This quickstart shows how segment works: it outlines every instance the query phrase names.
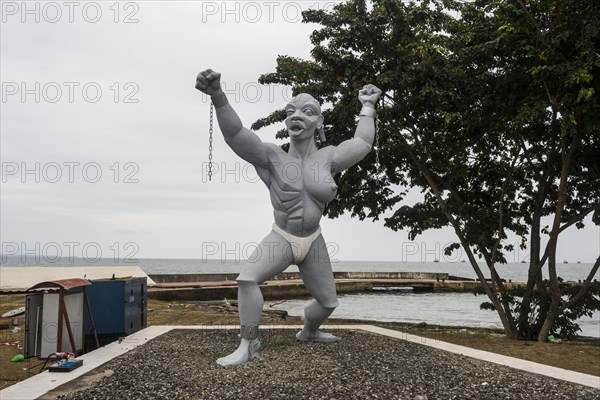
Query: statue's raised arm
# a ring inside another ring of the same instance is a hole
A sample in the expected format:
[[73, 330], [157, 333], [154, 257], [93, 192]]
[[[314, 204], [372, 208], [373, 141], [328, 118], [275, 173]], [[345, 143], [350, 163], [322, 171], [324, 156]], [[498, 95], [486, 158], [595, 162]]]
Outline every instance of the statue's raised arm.
[[215, 108], [219, 125], [226, 142], [234, 151], [239, 156], [246, 161], [258, 167], [263, 166], [267, 163], [267, 159], [265, 145], [255, 133], [244, 127], [239, 117], [229, 103], [225, 94], [221, 89], [220, 80], [221, 74], [210, 69], [208, 69], [199, 73], [196, 80], [196, 89], [210, 96]]
[[373, 143], [375, 132], [375, 106], [382, 92], [380, 89], [373, 85], [369, 84], [359, 91], [359, 99], [362, 104], [359, 120], [354, 137], [341, 143], [336, 147], [335, 152], [332, 158], [332, 163], [331, 167], [332, 173], [340, 172], [348, 168], [362, 160], [370, 151]]

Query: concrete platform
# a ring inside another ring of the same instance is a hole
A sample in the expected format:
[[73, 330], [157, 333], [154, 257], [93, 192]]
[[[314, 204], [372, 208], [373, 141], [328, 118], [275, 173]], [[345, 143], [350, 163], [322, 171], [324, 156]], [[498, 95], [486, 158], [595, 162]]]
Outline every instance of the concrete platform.
[[[116, 342], [80, 357], [84, 362], [83, 366], [69, 373], [56, 373], [44, 372], [0, 391], [0, 399], [8, 400], [35, 399], [64, 384], [70, 382], [99, 367], [110, 360], [146, 343], [155, 338], [174, 329], [207, 330], [237, 330], [240, 326], [152, 326], [127, 337], [120, 343]], [[398, 339], [493, 363], [536, 374], [585, 386], [600, 390], [600, 377], [571, 371], [479, 350], [391, 330], [370, 325], [342, 325], [326, 327], [332, 330], [339, 329], [360, 330]], [[284, 326], [266, 326], [262, 329], [300, 329], [301, 326], [288, 325]]]
[[189, 288], [187, 287], [194, 288], [210, 287], [233, 286], [237, 286], [237, 281], [201, 281], [199, 282], [173, 282], [157, 283], [154, 288]]
[[[432, 292], [436, 293], [453, 292], [471, 292], [482, 287], [478, 280], [451, 276], [446, 273], [402, 272], [334, 272], [337, 294], [365, 293], [373, 291], [376, 287], [393, 288], [409, 288], [414, 292]], [[161, 274], [149, 275], [157, 283], [148, 293], [149, 298], [166, 301], [210, 301], [237, 298], [237, 273], [225, 273], [223, 274]], [[266, 300], [274, 300], [310, 297], [310, 293], [306, 289], [298, 272], [284, 272], [261, 284], [261, 291]], [[505, 288], [510, 289], [519, 286], [525, 286], [525, 283], [513, 282], [504, 282]]]

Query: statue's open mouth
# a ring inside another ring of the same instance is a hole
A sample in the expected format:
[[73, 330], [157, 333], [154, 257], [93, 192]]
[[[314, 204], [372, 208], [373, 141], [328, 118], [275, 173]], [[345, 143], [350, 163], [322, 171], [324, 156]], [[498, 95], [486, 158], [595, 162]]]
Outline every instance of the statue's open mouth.
[[302, 130], [303, 128], [301, 126], [297, 125], [291, 125], [289, 129], [294, 132], [298, 132]]

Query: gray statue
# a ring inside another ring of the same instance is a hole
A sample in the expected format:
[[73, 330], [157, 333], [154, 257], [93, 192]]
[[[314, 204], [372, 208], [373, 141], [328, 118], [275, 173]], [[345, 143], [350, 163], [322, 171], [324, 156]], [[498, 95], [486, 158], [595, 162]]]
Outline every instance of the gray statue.
[[338, 340], [337, 336], [319, 331], [319, 327], [330, 315], [338, 305], [335, 283], [327, 249], [319, 224], [325, 205], [335, 197], [337, 188], [332, 176], [350, 167], [363, 159], [371, 149], [375, 133], [375, 105], [382, 92], [373, 85], [366, 85], [359, 93], [358, 97], [363, 106], [354, 138], [347, 140], [336, 146], [317, 147], [316, 136], [325, 141], [320, 104], [309, 94], [301, 94], [293, 98], [285, 108], [287, 115], [285, 122], [291, 141], [288, 153], [275, 144], [262, 142], [256, 134], [243, 126], [238, 116], [229, 103], [220, 86], [220, 73], [208, 69], [197, 75], [196, 88], [210, 96], [215, 107], [219, 125], [226, 142], [236, 154], [256, 168], [258, 175], [268, 188], [274, 210], [274, 223], [271, 231], [261, 242], [237, 278], [238, 286], [238, 297], [241, 331], [241, 343], [235, 352], [216, 361], [221, 366], [235, 365], [256, 359], [259, 350], [258, 329], [264, 301], [258, 285], [282, 272], [291, 264], [297, 265], [306, 288], [315, 299], [306, 306], [304, 327], [296, 336], [297, 340], [330, 343]]

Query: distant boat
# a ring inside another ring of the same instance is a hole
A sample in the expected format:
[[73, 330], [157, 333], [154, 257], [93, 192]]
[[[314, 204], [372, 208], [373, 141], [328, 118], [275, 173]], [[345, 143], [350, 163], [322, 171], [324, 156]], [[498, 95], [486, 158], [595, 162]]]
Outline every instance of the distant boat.
[[432, 262], [437, 263], [439, 263], [439, 261], [440, 260], [436, 259]]
[[567, 260], [563, 260], [563, 264], [568, 264], [568, 261]]
[[467, 262], [465, 260], [461, 260], [462, 264], [463, 263]]
[[581, 264], [581, 261], [577, 261], [577, 264]]
[[526, 261], [524, 260], [522, 260], [521, 263], [526, 263]]

